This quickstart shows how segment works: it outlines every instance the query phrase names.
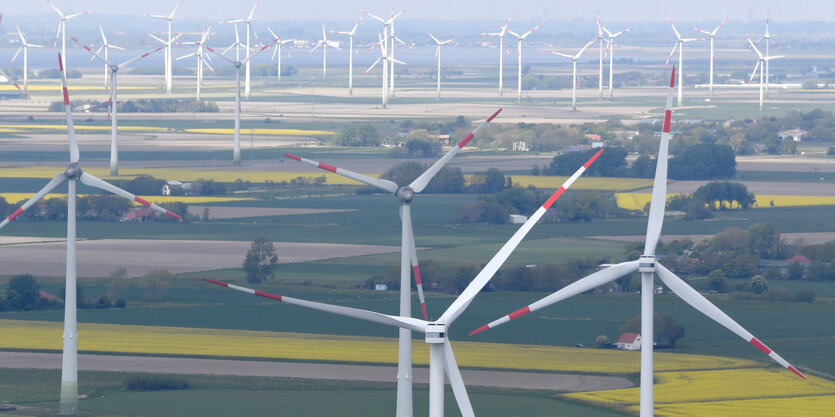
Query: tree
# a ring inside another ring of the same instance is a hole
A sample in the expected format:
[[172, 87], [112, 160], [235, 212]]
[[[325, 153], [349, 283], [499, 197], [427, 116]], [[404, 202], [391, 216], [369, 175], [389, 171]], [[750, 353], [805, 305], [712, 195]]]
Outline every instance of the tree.
[[273, 276], [273, 269], [279, 260], [273, 243], [262, 236], [253, 241], [243, 263], [243, 268], [246, 276], [246, 280], [251, 283], [260, 283]]
[[755, 195], [747, 189], [745, 185], [738, 183], [724, 181], [720, 182], [711, 182], [704, 185], [693, 192], [693, 198], [706, 202], [711, 209], [726, 209], [726, 201], [732, 208], [735, 201], [741, 209], [750, 208], [756, 201]]
[[482, 200], [479, 200], [473, 203], [461, 206], [457, 215], [454, 221], [456, 223], [482, 223], [503, 224], [507, 222], [510, 214], [509, 208], [499, 203]]
[[[627, 174], [626, 164], [627, 149], [620, 147], [613, 147], [605, 150], [585, 173], [588, 176], [595, 176], [612, 177], [623, 176]], [[590, 158], [600, 150], [598, 149], [591, 149], [584, 152], [570, 152], [554, 157], [550, 165], [545, 172], [550, 175], [571, 175]]]
[[730, 146], [705, 143], [700, 143], [687, 148], [669, 162], [669, 178], [674, 179], [685, 180], [730, 178], [736, 175], [736, 165], [734, 151]]
[[728, 283], [722, 270], [713, 270], [708, 274], [708, 278], [709, 284], [711, 290], [716, 291], [720, 293], [725, 293], [728, 289]]
[[600, 348], [604, 348], [610, 344], [610, 342], [609, 338], [605, 335], [599, 335], [595, 340], [595, 341]]
[[424, 170], [424, 166], [417, 162], [403, 162], [389, 169], [389, 170], [382, 174], [380, 178], [389, 180], [401, 186], [409, 184], [417, 178]]
[[749, 286], [752, 292], [756, 294], [762, 294], [768, 291], [768, 284], [766, 279], [761, 275], [753, 276], [749, 282]]
[[567, 195], [557, 202], [557, 209], [559, 217], [564, 220], [571, 221], [582, 221], [589, 222], [593, 219], [607, 216], [613, 210], [613, 204], [611, 200], [605, 196], [599, 193], [591, 191], [578, 191]]
[[656, 167], [656, 159], [651, 159], [649, 155], [643, 154], [634, 161], [629, 170], [630, 177], [645, 178], [653, 178], [655, 173]]
[[465, 178], [459, 167], [444, 166], [429, 183], [424, 191], [427, 193], [460, 193], [464, 191], [465, 182]]
[[491, 168], [487, 170], [484, 178], [484, 182], [479, 186], [478, 192], [488, 194], [498, 193], [506, 188], [506, 180], [504, 174], [499, 170], [495, 168]]
[[376, 128], [371, 125], [363, 125], [359, 126], [351, 125], [342, 130], [339, 140], [340, 144], [344, 146], [357, 146], [362, 147], [375, 146], [379, 146], [379, 135]]
[[40, 287], [33, 276], [29, 274], [12, 276], [9, 282], [8, 287], [5, 293], [5, 298], [10, 310], [32, 310], [37, 307], [40, 297]]
[[803, 275], [803, 266], [798, 262], [797, 261], [789, 263], [787, 270], [787, 279], [792, 280], [798, 280], [802, 279]]
[[[656, 340], [660, 342], [662, 339], [666, 339], [670, 347], [675, 347], [676, 341], [685, 336], [685, 330], [682, 326], [678, 325], [672, 317], [666, 314], [655, 313], [653, 323], [653, 332]], [[635, 316], [620, 328], [620, 333], [640, 333], [641, 329], [641, 316]], [[642, 340], [642, 343], [652, 343], [654, 341]]]
[[759, 223], [753, 225], [747, 229], [748, 233], [748, 245], [750, 253], [757, 255], [765, 259], [777, 259], [785, 257], [786, 243], [774, 226], [769, 223]]

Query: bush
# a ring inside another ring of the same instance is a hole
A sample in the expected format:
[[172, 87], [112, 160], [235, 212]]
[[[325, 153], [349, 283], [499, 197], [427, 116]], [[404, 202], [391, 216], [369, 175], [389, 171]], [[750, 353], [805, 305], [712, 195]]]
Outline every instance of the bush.
[[167, 376], [140, 376], [136, 375], [129, 378], [122, 383], [125, 390], [132, 391], [156, 391], [179, 390], [190, 389], [190, 383], [185, 380]]
[[793, 299], [797, 302], [813, 303], [816, 299], [816, 295], [814, 291], [810, 290], [801, 290], [796, 293]]

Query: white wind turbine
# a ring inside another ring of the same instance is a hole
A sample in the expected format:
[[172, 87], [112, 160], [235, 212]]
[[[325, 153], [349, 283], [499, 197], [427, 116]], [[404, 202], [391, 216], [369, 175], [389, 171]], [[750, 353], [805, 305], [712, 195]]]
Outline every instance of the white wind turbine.
[[675, 67], [673, 67], [667, 99], [665, 117], [657, 160], [657, 164], [650, 207], [644, 253], [636, 260], [619, 263], [585, 277], [540, 300], [477, 329], [470, 335], [492, 328], [529, 313], [590, 290], [635, 272], [640, 272], [642, 281], [641, 294], [641, 340], [640, 417], [653, 417], [653, 326], [654, 308], [653, 303], [654, 277], [655, 273], [666, 286], [691, 306], [752, 344], [774, 360], [804, 379], [805, 376], [765, 345], [672, 272], [656, 261], [655, 251], [662, 229], [666, 198], [667, 167], [673, 92], [675, 76]]
[[503, 39], [508, 30], [508, 27], [513, 17], [512, 15], [507, 21], [504, 26], [499, 26], [500, 31], [495, 33], [482, 33], [479, 35], [486, 36], [497, 36], [500, 42], [499, 45], [499, 53], [500, 57], [499, 62], [499, 95], [503, 95], [503, 56], [504, 50]]
[[24, 33], [22, 32], [17, 24], [15, 24], [17, 31], [17, 33], [20, 39], [21, 45], [16, 52], [12, 58], [10, 64], [14, 63], [15, 59], [16, 59], [22, 50], [23, 54], [23, 90], [28, 92], [28, 48], [32, 47], [35, 48], [43, 48], [43, 45], [31, 44], [27, 42], [24, 36]]
[[364, 13], [358, 20], [355, 25], [351, 30], [347, 31], [339, 31], [331, 30], [330, 33], [336, 34], [347, 35], [349, 38], [349, 79], [348, 94], [353, 95], [352, 81], [353, 79], [353, 55], [355, 52], [358, 56], [358, 51], [354, 46], [353, 41], [353, 37], [359, 25], [365, 16]]
[[513, 36], [517, 38], [518, 42], [517, 47], [517, 61], [518, 65], [517, 80], [517, 101], [521, 103], [522, 69], [522, 50], [523, 40], [533, 32], [542, 26], [538, 25], [521, 35], [520, 35], [508, 29], [507, 32]]
[[168, 39], [166, 43], [162, 41], [166, 49], [164, 55], [165, 87], [168, 94], [172, 93], [172, 80], [173, 76], [172, 59], [172, 49], [171, 51], [173, 29], [172, 24], [173, 18], [177, 10], [184, 0], [180, 0], [169, 15], [161, 15], [139, 14], [143, 16], [167, 20], [168, 24]]
[[61, 55], [63, 60], [62, 67], [66, 69], [67, 68], [66, 63], [66, 21], [85, 14], [91, 13], [91, 11], [85, 11], [68, 15], [66, 15], [57, 8], [50, 0], [46, 0], [49, 6], [53, 8], [60, 17], [60, 20], [57, 31], [55, 41], [53, 46], [56, 46], [60, 36], [62, 45], [62, 51]]
[[389, 61], [398, 63], [404, 65], [409, 65], [403, 62], [390, 57], [387, 52], [386, 42], [379, 31], [378, 36], [379, 41], [376, 45], [372, 45], [372, 49], [376, 46], [380, 46], [381, 56], [366, 70], [365, 74], [371, 71], [376, 65], [382, 61], [382, 107], [386, 109], [389, 97], [388, 90], [388, 75], [387, 66]]
[[[411, 285], [410, 274], [414, 274], [424, 320], [428, 319], [412, 229], [411, 216], [411, 202], [416, 195], [423, 191], [436, 174], [481, 130], [501, 112], [500, 108], [477, 127], [446, 154], [410, 184], [406, 186], [400, 186], [390, 181], [370, 177], [344, 169], [285, 153], [284, 156], [355, 180], [392, 194], [400, 201], [400, 217], [402, 222], [401, 237], [400, 316], [411, 317]], [[399, 335], [399, 349], [397, 395], [397, 417], [411, 416], [412, 402], [412, 376], [411, 332], [406, 329], [401, 329]]]
[[[248, 16], [244, 18], [226, 21], [221, 23], [246, 23], [246, 42], [245, 46], [247, 51], [246, 58], [249, 58], [250, 54], [251, 23], [254, 15], [255, 10], [260, 0], [256, 0]], [[248, 99], [250, 96], [250, 61], [247, 59], [245, 66], [245, 81], [244, 94]], [[237, 36], [237, 26], [236, 28], [236, 38]]]
[[[475, 417], [474, 413], [448, 337], [448, 330], [490, 280], [531, 229], [564, 192], [594, 161], [603, 152], [602, 148], [597, 154], [575, 172], [513, 235], [474, 278], [461, 294], [438, 319], [432, 321], [412, 318], [409, 311], [403, 311], [398, 315], [388, 315], [366, 310], [314, 302], [258, 291], [248, 288], [209, 279], [203, 279], [211, 283], [239, 291], [307, 308], [400, 328], [401, 335], [414, 331], [424, 333], [430, 351], [429, 380], [429, 417], [444, 417], [444, 397], [445, 377], [448, 378], [460, 412], [465, 417]], [[400, 404], [400, 392], [398, 392], [398, 405], [397, 416], [410, 416], [412, 403], [410, 396], [405, 410], [401, 413]], [[403, 354], [402, 337], [400, 354]]]
[[710, 44], [710, 52], [709, 75], [709, 97], [712, 97], [713, 93], [714, 67], [714, 39], [719, 29], [727, 22], [727, 17], [712, 31], [708, 31], [693, 27], [693, 29], [701, 33], [708, 35]]
[[759, 69], [760, 78], [759, 87], [759, 110], [762, 111], [764, 104], [764, 85], [767, 85], [767, 82], [764, 82], [764, 68], [767, 68], [767, 65], [770, 60], [788, 57], [788, 55], [764, 56], [759, 50], [751, 39], [747, 35], [746, 38], [750, 45], [758, 56], [758, 60], [755, 66], [749, 81], [749, 84], [751, 82]]
[[110, 176], [118, 176], [118, 147], [117, 124], [118, 105], [117, 96], [117, 75], [118, 71], [141, 59], [142, 59], [162, 49], [162, 46], [150, 51], [137, 56], [117, 65], [113, 63], [109, 60], [100, 56], [89, 47], [81, 43], [73, 36], [73, 40], [93, 55], [93, 57], [98, 59], [107, 65], [110, 71], [110, 93], [109, 102], [111, 122], [112, 123], [111, 132]]
[[231, 63], [235, 66], [236, 85], [235, 92], [235, 113], [234, 134], [233, 157], [233, 165], [240, 165], [240, 114], [241, 110], [240, 71], [242, 65], [248, 62], [264, 50], [270, 47], [275, 41], [266, 44], [257, 49], [246, 58], [242, 60], [238, 57], [234, 60], [226, 56], [210, 47], [206, 46], [206, 49]]
[[[386, 96], [393, 95], [393, 81], [390, 87], [388, 82], [389, 74], [389, 70], [388, 66], [393, 65], [390, 73], [392, 80], [394, 76], [393, 64], [388, 63], [394, 60], [392, 48], [390, 50], [389, 40], [393, 41], [391, 45], [393, 47], [394, 39], [393, 32], [394, 34], [393, 24], [394, 20], [409, 10], [413, 6], [410, 6], [395, 15], [392, 13], [390, 19], [383, 19], [374, 15], [363, 9], [360, 9], [364, 14], [379, 22], [384, 26], [381, 39], [385, 40], [383, 49], [387, 55], [383, 60], [383, 68], [385, 84], [385, 89], [384, 93]], [[385, 101], [387, 103], [387, 97]]]
[[597, 38], [599, 41], [599, 75], [598, 90], [599, 100], [602, 100], [603, 88], [603, 79], [604, 75], [603, 72], [604, 50], [604, 41], [606, 41], [606, 37], [604, 35], [603, 27], [600, 18], [600, 12], [594, 22], [598, 25], [598, 34]]
[[183, 42], [182, 45], [196, 45], [197, 47], [196, 51], [174, 59], [174, 61], [178, 61], [184, 59], [194, 56], [197, 60], [196, 67], [197, 65], [196, 88], [196, 100], [200, 101], [200, 96], [203, 79], [203, 67], [204, 63], [212, 72], [215, 72], [207, 58], [211, 58], [205, 52], [205, 46], [212, 27], [211, 25], [202, 33], [200, 41], [188, 42]]
[[683, 53], [684, 43], [703, 40], [702, 38], [682, 38], [681, 34], [677, 30], [668, 14], [665, 14], [677, 38], [677, 41], [670, 53], [665, 64], [666, 65], [670, 61], [677, 48], [679, 52], [679, 64], [678, 68], [679, 72], [677, 105], [681, 107], [683, 99], [682, 95], [683, 81]]
[[429, 32], [426, 32], [433, 40], [436, 43], [435, 58], [437, 61], [437, 91], [438, 99], [441, 100], [441, 46], [455, 41], [454, 38], [442, 41], [440, 40]]
[[586, 44], [578, 53], [572, 56], [572, 55], [565, 54], [554, 51], [549, 51], [550, 53], [570, 59], [573, 61], [572, 93], [572, 110], [576, 110], [576, 97], [577, 75], [577, 61], [581, 56], [585, 50], [593, 44], [598, 38], [594, 38]]
[[413, 6], [410, 6], [396, 15], [394, 15], [392, 8], [392, 15], [389, 20], [390, 24], [390, 30], [389, 34], [390, 44], [389, 54], [390, 60], [389, 95], [394, 98], [395, 92], [395, 68], [394, 63], [396, 63], [394, 54], [396, 42], [411, 49], [415, 49], [413, 47], [399, 38], [395, 34], [395, 24], [394, 26], [395, 19], [407, 11], [407, 10]]
[[[323, 20], [322, 23], [322, 39], [318, 41], [316, 45], [308, 52], [311, 53], [320, 47], [322, 47], [323, 53], [323, 68], [322, 79], [326, 78], [327, 60], [327, 48], [329, 45], [329, 41], [327, 39], [325, 25]], [[342, 49], [335, 45], [330, 45], [332, 47], [340, 50]]]
[[[777, 42], [773, 41], [770, 32], [769, 26], [770, 22], [769, 13], [768, 11], [766, 14], [766, 24], [765, 33], [763, 37], [759, 39], [756, 43], [757, 44], [761, 41], [765, 40], [765, 56], [766, 58], [770, 57], [770, 44], [774, 44], [776, 46], [781, 48]], [[769, 61], [770, 60], [766, 59], [765, 64], [765, 72], [764, 76], [765, 80], [765, 96], [768, 97], [769, 91], [770, 76], [769, 65]]]
[[277, 82], [281, 82], [281, 60], [282, 56], [281, 51], [283, 44], [295, 42], [295, 39], [280, 39], [280, 37], [273, 32], [269, 26], [266, 27], [272, 36], [273, 36], [275, 44], [276, 45], [270, 62], [277, 59]]
[[76, 186], [78, 180], [88, 186], [100, 189], [146, 206], [160, 213], [182, 220], [180, 216], [124, 190], [110, 184], [82, 170], [79, 164], [80, 155], [75, 136], [68, 91], [60, 54], [59, 55], [59, 66], [61, 70], [64, 108], [66, 116], [70, 158], [68, 167], [56, 176], [35, 195], [0, 223], [1, 229], [64, 182], [68, 182], [67, 205], [67, 237], [63, 343], [62, 362], [62, 379], [60, 395], [60, 414], [78, 414], [77, 335], [76, 288]]
[[615, 41], [616, 38], [621, 35], [632, 30], [631, 28], [628, 28], [615, 33], [612, 33], [601, 24], [600, 23], [600, 28], [605, 32], [608, 38], [607, 41], [607, 51], [609, 62], [609, 98], [613, 98], [613, 69]]
[[[109, 59], [109, 49], [111, 48], [124, 51], [125, 48], [116, 45], [110, 44], [105, 35], [102, 27], [99, 22], [99, 27], [102, 40], [102, 44], [96, 52], [98, 54], [104, 51], [104, 59]], [[110, 67], [105, 63], [104, 66], [104, 85], [106, 89], [109, 85]], [[92, 62], [96, 57], [91, 57], [90, 61]]]

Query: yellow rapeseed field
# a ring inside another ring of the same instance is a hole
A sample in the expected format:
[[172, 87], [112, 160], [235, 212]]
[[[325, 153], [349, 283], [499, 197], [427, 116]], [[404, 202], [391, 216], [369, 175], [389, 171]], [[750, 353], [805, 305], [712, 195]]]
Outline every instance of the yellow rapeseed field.
[[[652, 185], [652, 179], [628, 178], [580, 177], [571, 187], [576, 190], [626, 191], [648, 187]], [[537, 188], [554, 189], [559, 188], [568, 177], [562, 176], [541, 176], [519, 175], [512, 175], [513, 182], [525, 187], [532, 185]]]
[[[397, 363], [397, 344], [395, 339], [383, 338], [249, 331], [96, 324], [80, 323], [79, 328], [79, 350], [84, 351], [177, 355], [217, 356], [368, 363]], [[634, 352], [544, 346], [465, 342], [453, 342], [459, 364], [465, 367], [473, 367], [624, 374], [638, 372], [639, 356]], [[62, 323], [7, 320], [0, 320], [0, 349], [21, 349], [59, 350], [61, 346]], [[656, 356], [658, 369], [706, 369], [751, 367], [762, 366], [756, 362], [730, 358], [660, 353]], [[428, 349], [421, 339], [414, 342], [414, 361], [418, 364], [428, 365]]]
[[[259, 128], [250, 128], [248, 129], [240, 129], [240, 134], [245, 135], [273, 135], [296, 136], [332, 135], [336, 135], [336, 132], [329, 131], [313, 130], [289, 129]], [[190, 133], [217, 134], [233, 134], [235, 129], [225, 128], [196, 128], [194, 129], [185, 129], [185, 132]]]
[[[757, 202], [755, 207], [770, 207], [772, 202], [774, 207], [814, 206], [825, 205], [835, 205], [835, 196], [800, 196], [778, 195], [756, 195]], [[630, 210], [642, 210], [651, 198], [651, 193], [615, 193], [618, 207]], [[672, 197], [679, 194], [667, 194], [668, 201]]]
[[[827, 417], [832, 416], [835, 405], [835, 395], [777, 398], [760, 398], [743, 400], [699, 402], [670, 404], [656, 404], [655, 415], [662, 417], [748, 417], [752, 416], [763, 417], [780, 417], [801, 415], [805, 417]], [[637, 413], [639, 406], [628, 407]]]
[[[173, 202], [181, 202], [189, 204], [209, 203], [220, 202], [241, 201], [254, 200], [250, 198], [198, 196], [146, 196], [142, 198], [156, 204], [161, 204]], [[29, 199], [36, 193], [0, 193], [0, 197], [4, 198], [9, 204], [14, 204], [25, 199]], [[67, 194], [47, 194], [44, 199], [55, 198], [66, 198]], [[80, 197], [87, 196], [84, 194], [79, 194]]]

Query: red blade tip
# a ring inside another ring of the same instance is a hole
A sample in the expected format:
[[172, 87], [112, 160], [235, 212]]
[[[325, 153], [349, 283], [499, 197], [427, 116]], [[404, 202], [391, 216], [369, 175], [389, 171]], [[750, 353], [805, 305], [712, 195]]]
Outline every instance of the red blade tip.
[[210, 279], [206, 278], [202, 278], [204, 281], [215, 284], [221, 286], [228, 287], [228, 284], [223, 282]]
[[301, 157], [296, 156], [291, 154], [285, 153], [283, 153], [283, 156], [299, 161], [301, 161]]
[[471, 336], [486, 330], [490, 328], [489, 327], [488, 325], [485, 325], [469, 333], [470, 337]]
[[674, 87], [675, 83], [675, 72], [676, 68], [674, 64], [672, 68], [672, 69], [670, 85], [671, 88]]
[[501, 108], [499, 109], [489, 117], [488, 116], [487, 122], [491, 122], [503, 109], [504, 108]]
[[797, 370], [797, 369], [790, 365], [788, 368], [791, 371], [806, 381], [807, 377]]

